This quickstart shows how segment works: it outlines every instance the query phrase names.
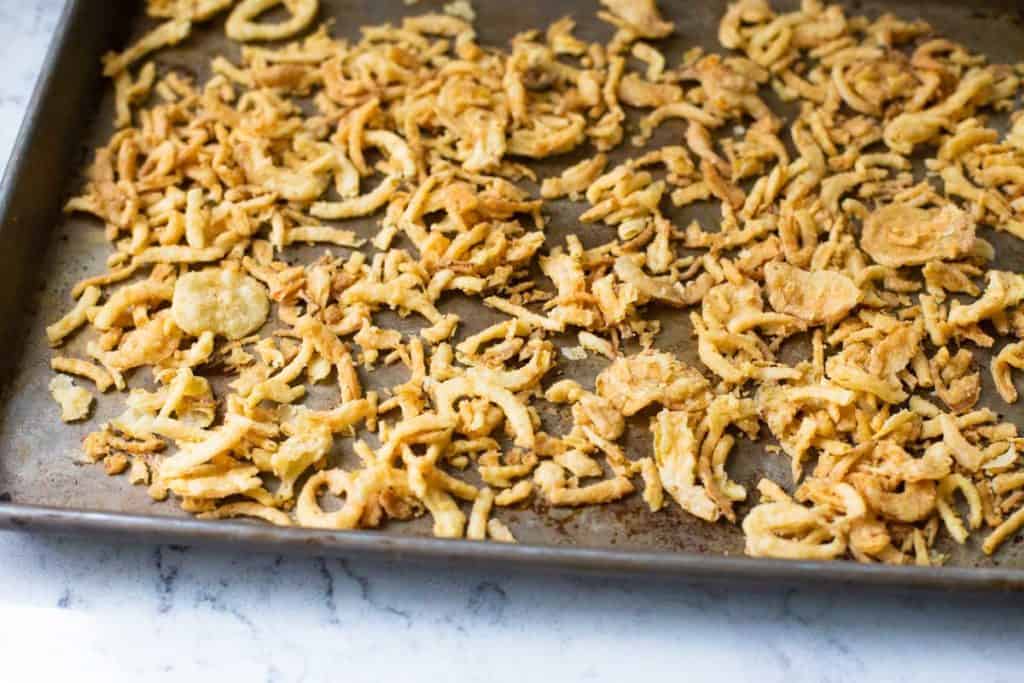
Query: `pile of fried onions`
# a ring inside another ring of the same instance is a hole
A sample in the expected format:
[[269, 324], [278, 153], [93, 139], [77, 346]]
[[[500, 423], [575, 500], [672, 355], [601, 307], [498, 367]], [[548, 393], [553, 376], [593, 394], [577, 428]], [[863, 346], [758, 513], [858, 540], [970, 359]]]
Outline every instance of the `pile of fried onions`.
[[[87, 458], [204, 518], [253, 517], [275, 524], [351, 530], [430, 514], [436, 536], [515, 541], [499, 517], [503, 506], [590, 506], [640, 494], [652, 511], [675, 505], [709, 523], [741, 522], [750, 556], [942, 564], [937, 538], [964, 544], [978, 530], [989, 554], [1024, 525], [1024, 480], [1017, 427], [978, 404], [986, 371], [1004, 401], [1017, 401], [1013, 370], [1024, 368], [1024, 275], [994, 268], [993, 229], [1024, 239], [1024, 116], [1011, 112], [1009, 129], [994, 120], [1015, 108], [1021, 73], [938, 36], [925, 23], [885, 15], [871, 19], [808, 0], [795, 12], [778, 13], [764, 0], [731, 3], [719, 25], [720, 55], [693, 48], [673, 63], [656, 45], [675, 30], [651, 0], [602, 0], [598, 15], [615, 30], [607, 44], [583, 42], [570, 18], [515, 36], [507, 48], [478, 45], [469, 4], [362, 29], [356, 42], [334, 39], [316, 22], [316, 0], [150, 0], [149, 13], [163, 22], [130, 47], [103, 60], [116, 92], [116, 131], [95, 154], [84, 190], [66, 206], [102, 220], [112, 250], [107, 271], [76, 284], [67, 315], [46, 329], [51, 345], [77, 349], [53, 357], [54, 392], [66, 420], [87, 418], [93, 394], [69, 380], [126, 393], [125, 410], [85, 439]], [[238, 62], [216, 56], [204, 83], [148, 60], [155, 50], [188, 40], [194, 24], [225, 15], [227, 36], [244, 44]], [[789, 481], [760, 480], [755, 493], [729, 477], [729, 459], [740, 440], [759, 440], [766, 459], [787, 457]], [[699, 366], [660, 349], [651, 306], [676, 308], [692, 325]], [[502, 321], [471, 335], [445, 304], [457, 292], [499, 313]], [[579, 204], [579, 229], [558, 245], [545, 239], [546, 203], [556, 201]], [[642, 458], [619, 445], [628, 420], [649, 420], [654, 452]], [[717, 207], [717, 225], [676, 224], [665, 213], [689, 204]], [[591, 388], [556, 375], [590, 355], [606, 364]], [[630, 142], [640, 146], [662, 126], [675, 132], [672, 145], [645, 147], [615, 165], [606, 153]], [[529, 162], [576, 151], [586, 157], [553, 177], [537, 178]], [[405, 369], [401, 384], [365, 391], [361, 377], [387, 366]], [[571, 413], [571, 429], [549, 434], [540, 419], [542, 409]], [[418, 322], [418, 331], [403, 333], [381, 322], [389, 311]], [[293, 249], [319, 244], [322, 257], [298, 262]], [[794, 105], [786, 118], [767, 104], [766, 92]], [[807, 350], [797, 363], [781, 360], [787, 343]], [[372, 237], [353, 229], [361, 218], [378, 226]], [[992, 349], [991, 367], [978, 367], [977, 349]], [[286, 10], [283, 22], [260, 17], [279, 4]], [[306, 398], [317, 392], [332, 397], [314, 408]], [[924, 158], [925, 176], [913, 173], [912, 158]]]

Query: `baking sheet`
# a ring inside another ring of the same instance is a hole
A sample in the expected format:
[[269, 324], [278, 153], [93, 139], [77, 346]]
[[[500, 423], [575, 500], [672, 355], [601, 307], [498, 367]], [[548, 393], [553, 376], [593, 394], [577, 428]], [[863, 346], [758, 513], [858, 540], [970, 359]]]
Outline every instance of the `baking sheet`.
[[[738, 527], [723, 522], [708, 525], [673, 506], [652, 515], [637, 494], [620, 503], [577, 510], [547, 509], [539, 502], [497, 513], [523, 544], [554, 546], [537, 552], [462, 542], [469, 551], [429, 538], [430, 519], [389, 524], [382, 533], [334, 533], [271, 529], [244, 522], [187, 522], [175, 503], [154, 503], [142, 487], [130, 487], [124, 477], [107, 477], [100, 466], [79, 464], [81, 439], [97, 425], [123, 410], [123, 393], [101, 397], [91, 422], [63, 426], [46, 387], [52, 376], [43, 328], [68, 308], [70, 286], [82, 277], [103, 271], [109, 248], [98, 220], [58, 214], [59, 206], [80, 184], [90, 150], [106, 141], [111, 132], [113, 89], [98, 80], [100, 52], [121, 46], [153, 25], [140, 12], [141, 3], [107, 3], [106, 13], [84, 0], [69, 4], [69, 19], [59, 49], [81, 39], [80, 31], [105, 32], [89, 45], [72, 46], [79, 59], [91, 59], [95, 76], [84, 90], [82, 107], [36, 118], [15, 157], [7, 182], [7, 204], [25, 203], [27, 192], [34, 192], [39, 214], [12, 221], [9, 209], [3, 222], [9, 259], [21, 253], [29, 268], [0, 270], [0, 285], [22, 277], [9, 312], [0, 300], [2, 340], [9, 342], [0, 412], [0, 501], [0, 524], [24, 523], [30, 526], [165, 533], [176, 537], [239, 540], [273, 547], [311, 544], [319, 550], [402, 548], [418, 554], [465, 554], [598, 568], [625, 567], [770, 575], [813, 566], [827, 578], [886, 572], [887, 580], [949, 582], [962, 575], [972, 582], [1024, 583], [1024, 548], [1010, 541], [994, 559], [982, 555], [977, 533], [963, 548], [943, 540], [938, 549], [949, 553], [954, 567], [997, 569], [993, 572], [921, 571], [910, 568], [854, 568], [852, 564], [774, 563], [742, 558], [743, 538]], [[924, 18], [946, 36], [988, 55], [992, 61], [1016, 62], [1024, 55], [1024, 19], [1014, 0], [992, 0], [967, 3], [932, 0], [844, 3], [849, 11], [876, 15], [886, 10], [907, 18]], [[613, 29], [595, 18], [596, 0], [544, 1], [474, 0], [481, 44], [505, 44], [518, 31], [542, 27], [568, 13], [575, 18], [580, 38], [606, 41]], [[672, 63], [694, 44], [718, 52], [716, 29], [725, 1], [689, 2], [662, 0], [663, 14], [676, 21], [677, 34], [659, 44]], [[321, 0], [321, 20], [331, 21], [334, 35], [356, 39], [360, 25], [393, 21], [406, 14], [440, 10], [442, 1], [423, 0], [410, 9], [402, 0]], [[186, 44], [157, 53], [160, 70], [178, 69], [205, 80], [212, 55], [238, 56], [238, 46], [223, 38], [223, 18], [197, 26]], [[751, 490], [762, 475], [789, 484], [789, 459], [764, 452], [762, 443], [741, 442], [730, 462], [731, 476]], [[547, 246], [563, 244], [565, 234], [576, 233], [587, 246], [610, 240], [611, 228], [577, 223], [584, 206], [561, 200], [546, 203], [549, 220]], [[57, 140], [76, 140], [66, 182], [56, 173], [45, 184], [20, 182], [54, 126], [60, 130]], [[697, 365], [687, 313], [657, 311], [664, 324], [656, 345]], [[477, 304], [455, 297], [443, 300], [439, 308], [461, 314], [460, 338], [504, 317]], [[571, 377], [589, 385], [607, 361], [593, 357], [577, 362], [561, 361], [548, 380]], [[984, 234], [997, 245], [999, 268], [1024, 268], [1024, 242], [1001, 235]], [[647, 414], [630, 426], [624, 445], [633, 458], [650, 452]], [[39, 92], [37, 105], [44, 105], [73, 78], [66, 63], [53, 74], [48, 91]], [[716, 211], [698, 207], [668, 212], [678, 226], [694, 218], [713, 226]], [[543, 178], [589, 154], [582, 152], [532, 165]], [[361, 376], [369, 387], [391, 385], [405, 374], [394, 368]], [[649, 144], [658, 146], [681, 139], [682, 122], [663, 125]], [[544, 413], [546, 427], [557, 434], [566, 431], [567, 413]], [[380, 323], [410, 330], [419, 323], [379, 314]], [[1018, 421], [1024, 418], [1024, 405], [1008, 412], [997, 398], [988, 405]], [[80, 514], [80, 510], [153, 516], [144, 520]], [[342, 462], [351, 455], [349, 444], [340, 442], [333, 457]], [[354, 223], [357, 233], [373, 235], [373, 220]], [[640, 151], [626, 144], [612, 155], [614, 161]], [[130, 386], [147, 386], [148, 376], [143, 372], [130, 378]], [[320, 248], [293, 252], [304, 261], [324, 251]], [[987, 371], [982, 403], [995, 396]], [[85, 339], [75, 339], [66, 350], [81, 353]], [[53, 507], [59, 511], [28, 510], [24, 505]], [[663, 564], [647, 552], [668, 552]], [[597, 554], [566, 552], [565, 548], [597, 550]], [[721, 557], [740, 557], [739, 561], [718, 562]], [[776, 8], [789, 8], [795, 3], [777, 2]]]

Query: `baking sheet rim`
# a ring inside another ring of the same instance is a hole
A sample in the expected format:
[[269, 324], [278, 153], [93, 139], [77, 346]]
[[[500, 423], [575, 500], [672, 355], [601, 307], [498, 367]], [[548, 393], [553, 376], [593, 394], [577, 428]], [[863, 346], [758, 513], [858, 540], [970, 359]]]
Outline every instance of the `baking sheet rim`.
[[845, 561], [798, 561], [707, 555], [687, 552], [610, 550], [597, 548], [502, 543], [403, 536], [376, 531], [340, 531], [264, 526], [242, 521], [205, 521], [192, 519], [66, 509], [0, 502], [0, 528], [63, 534], [74, 532], [142, 539], [149, 543], [177, 543], [249, 545], [263, 551], [316, 555], [389, 557], [396, 560], [453, 561], [465, 566], [478, 562], [519, 569], [541, 568], [613, 575], [645, 575], [691, 579], [738, 580], [755, 583], [778, 582], [804, 585], [845, 583], [855, 586], [1024, 591], [1024, 571], [1016, 569], [871, 565]]

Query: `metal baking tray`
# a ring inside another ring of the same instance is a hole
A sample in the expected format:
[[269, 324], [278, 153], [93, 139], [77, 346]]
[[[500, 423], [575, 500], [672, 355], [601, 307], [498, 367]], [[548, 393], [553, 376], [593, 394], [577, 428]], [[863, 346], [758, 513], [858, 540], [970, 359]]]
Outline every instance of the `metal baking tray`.
[[[120, 397], [100, 401], [94, 419], [82, 426], [63, 426], [46, 387], [51, 376], [43, 327], [68, 307], [70, 286], [84, 275], [101, 272], [109, 248], [97, 221], [60, 212], [65, 199], [79, 186], [92, 149], [106, 141], [111, 131], [113, 92], [100, 76], [100, 55], [122, 47], [153, 24], [143, 16], [141, 0], [68, 0], [5, 176], [0, 204], [0, 343], [5, 352], [0, 357], [0, 526], [35, 531], [106, 534], [139, 541], [239, 545], [277, 552], [383, 556], [458, 564], [493, 563], [509, 566], [763, 582], [880, 584], [966, 589], [1024, 589], [1024, 546], [1011, 541], [992, 559], [981, 554], [977, 537], [964, 547], [942, 546], [952, 556], [948, 567], [934, 568], [759, 560], [742, 556], [743, 536], [735, 525], [705, 523], [674, 509], [651, 515], [637, 495], [616, 504], [580, 510], [547, 510], [535, 503], [524, 509], [499, 512], [521, 541], [518, 545], [430, 539], [428, 522], [393, 524], [381, 531], [340, 532], [277, 528], [255, 523], [198, 521], [187, 517], [171, 503], [153, 503], [142, 487], [130, 487], [122, 477], [107, 477], [101, 467], [76, 464], [83, 436], [100, 421], [120, 410]], [[997, 61], [1015, 63], [1024, 55], [1024, 11], [1017, 0], [900, 0], [853, 2], [846, 3], [849, 12], [923, 17], [945, 35]], [[567, 13], [575, 18], [582, 38], [606, 40], [612, 29], [595, 19], [596, 0], [474, 0], [481, 43], [504, 44], [518, 31], [544, 26]], [[661, 45], [672, 61], [694, 44], [717, 51], [716, 28], [726, 0], [660, 0], [664, 13], [677, 22], [677, 34]], [[405, 14], [440, 10], [441, 0], [424, 0], [411, 9], [400, 0], [321, 0], [320, 20], [332, 20], [334, 34], [355, 38], [360, 25], [393, 21]], [[178, 69], [203, 79], [214, 54], [237, 55], [238, 48], [224, 39], [222, 18], [197, 27], [188, 42], [155, 56], [161, 70]], [[762, 474], [788, 482], [788, 462], [749, 442], [733, 458], [730, 469], [737, 480], [752, 487]], [[585, 242], [609, 239], [605, 229], [578, 224], [579, 205], [552, 203], [548, 244], [561, 243], [567, 232], [577, 232]], [[693, 360], [694, 350], [686, 315], [666, 315], [658, 345]], [[997, 243], [1001, 268], [1024, 268], [1024, 242], [986, 234]], [[470, 331], [498, 319], [455, 299], [441, 306], [460, 312]], [[643, 453], [651, 440], [644, 421], [631, 427], [625, 444], [631, 453]], [[590, 381], [604, 364], [592, 358], [561, 369], [574, 377]], [[683, 129], [665, 125], [652, 144], [678, 139]], [[571, 156], [540, 165], [543, 176], [579, 158]], [[671, 216], [680, 223], [702, 215], [697, 209]], [[1024, 419], [1024, 407], [1009, 414]], [[617, 154], [636, 153], [627, 146]], [[356, 228], [371, 230], [372, 221]], [[558, 414], [543, 417], [557, 423]]]

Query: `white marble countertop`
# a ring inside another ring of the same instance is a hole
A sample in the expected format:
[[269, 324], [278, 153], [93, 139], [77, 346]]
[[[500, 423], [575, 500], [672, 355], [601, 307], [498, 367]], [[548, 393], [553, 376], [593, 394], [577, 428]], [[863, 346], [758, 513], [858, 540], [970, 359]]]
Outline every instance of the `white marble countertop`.
[[[1024, 603], [1010, 596], [964, 597], [862, 593], [846, 589], [788, 590], [560, 576], [516, 575], [469, 569], [457, 572], [366, 562], [279, 557], [242, 552], [145, 545], [114, 545], [90, 539], [67, 539], [0, 533], [0, 656], [6, 681], [233, 680], [248, 682], [424, 680], [509, 681], [629, 680], [642, 672], [645, 678], [735, 681], [1007, 681], [1020, 679], [1019, 626], [1024, 618]], [[7, 158], [63, 0], [0, 0], [0, 159]]]

